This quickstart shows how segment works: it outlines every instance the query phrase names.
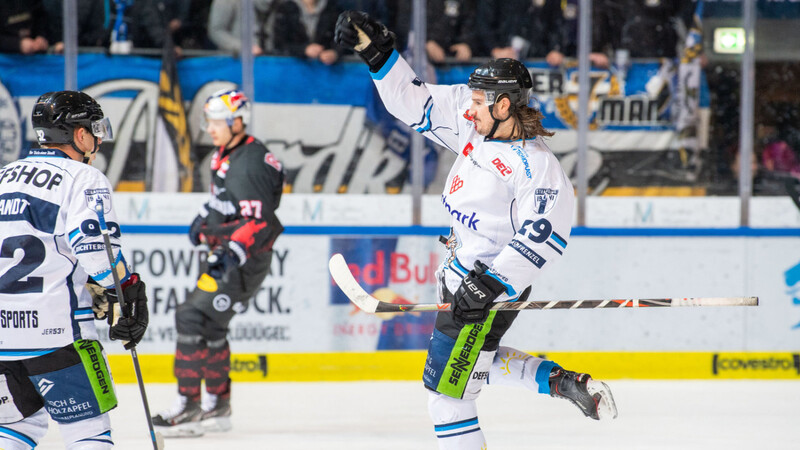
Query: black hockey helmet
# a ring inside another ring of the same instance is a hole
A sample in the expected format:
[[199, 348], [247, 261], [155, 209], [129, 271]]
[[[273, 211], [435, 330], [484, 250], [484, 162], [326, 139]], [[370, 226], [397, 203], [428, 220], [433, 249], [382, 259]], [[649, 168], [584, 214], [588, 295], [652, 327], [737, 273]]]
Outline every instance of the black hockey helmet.
[[39, 97], [33, 109], [31, 123], [40, 144], [72, 144], [74, 128], [84, 127], [91, 131], [93, 136], [105, 140], [112, 140], [113, 136], [110, 123], [104, 115], [100, 106], [92, 97], [85, 93], [76, 91], [59, 91], [45, 93]]
[[529, 71], [520, 61], [510, 58], [492, 59], [475, 69], [469, 78], [468, 87], [473, 90], [481, 90], [485, 92], [487, 104], [492, 105], [504, 94], [508, 96], [512, 105], [517, 107], [527, 105], [530, 99], [530, 93], [532, 86], [532, 81]]

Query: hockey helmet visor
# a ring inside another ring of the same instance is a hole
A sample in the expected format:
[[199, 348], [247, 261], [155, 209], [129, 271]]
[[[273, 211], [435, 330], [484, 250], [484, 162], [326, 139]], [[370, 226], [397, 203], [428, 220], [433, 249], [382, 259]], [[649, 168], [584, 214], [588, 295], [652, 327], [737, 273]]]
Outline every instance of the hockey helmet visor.
[[98, 120], [92, 121], [89, 128], [90, 128], [93, 135], [94, 136], [104, 141], [112, 141], [114, 140], [112, 127], [110, 121], [107, 117], [102, 117], [104, 118]]

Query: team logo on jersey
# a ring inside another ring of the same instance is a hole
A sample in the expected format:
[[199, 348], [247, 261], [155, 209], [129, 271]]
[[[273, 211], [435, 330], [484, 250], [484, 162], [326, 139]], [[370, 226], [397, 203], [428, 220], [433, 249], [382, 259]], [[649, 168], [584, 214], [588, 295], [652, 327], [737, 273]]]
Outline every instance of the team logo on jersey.
[[227, 171], [230, 167], [230, 162], [226, 159], [227, 160], [223, 161], [216, 173], [217, 176], [225, 180]]
[[469, 110], [465, 110], [463, 117], [469, 121], [472, 122], [474, 121], [474, 116], [469, 115]]
[[473, 146], [471, 143], [467, 143], [467, 144], [462, 151], [462, 153], [464, 156], [468, 156], [472, 151], [474, 147]]
[[534, 198], [535, 206], [537, 214], [544, 214], [551, 210], [556, 200], [558, 193], [558, 189], [541, 188], [535, 189]]
[[449, 193], [452, 194], [462, 187], [464, 184], [463, 180], [457, 175], [453, 178], [453, 180]]
[[272, 153], [267, 153], [265, 156], [265, 163], [271, 166], [280, 172], [282, 169], [282, 165]]
[[110, 189], [106, 188], [100, 188], [98, 189], [86, 189], [84, 192], [86, 200], [87, 206], [90, 210], [95, 211], [98, 203], [102, 203], [103, 207], [104, 213], [110, 213], [112, 206]]
[[229, 309], [231, 305], [231, 300], [229, 296], [225, 294], [220, 294], [213, 299], [212, 304], [215, 310], [220, 311], [218, 312], [223, 312]]
[[509, 163], [505, 159], [502, 155], [496, 154], [494, 158], [491, 162], [498, 172], [502, 178], [506, 178], [510, 176], [513, 172]]
[[43, 396], [53, 388], [54, 384], [55, 383], [45, 378], [41, 378], [38, 383], [40, 394]]

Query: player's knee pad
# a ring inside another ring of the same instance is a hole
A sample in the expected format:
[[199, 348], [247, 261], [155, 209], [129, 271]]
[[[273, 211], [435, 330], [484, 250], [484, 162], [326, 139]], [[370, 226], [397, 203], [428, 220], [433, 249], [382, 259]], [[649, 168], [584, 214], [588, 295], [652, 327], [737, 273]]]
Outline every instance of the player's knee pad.
[[188, 335], [202, 335], [204, 326], [203, 326], [205, 319], [201, 311], [187, 301], [181, 304], [176, 308], [175, 319], [176, 330], [179, 334]]
[[48, 426], [48, 417], [43, 408], [22, 420], [9, 424], [0, 424], [0, 449], [9, 450], [30, 450], [36, 447], [41, 439], [46, 433]]
[[530, 355], [514, 348], [501, 346], [498, 349], [491, 366], [487, 380], [487, 384], [498, 385], [504, 385], [522, 387], [538, 393], [549, 393], [549, 376], [552, 368], [558, 366], [554, 362]]
[[113, 448], [109, 415], [107, 413], [96, 417], [66, 424], [60, 424], [59, 429], [61, 433], [65, 446], [67, 450], [107, 450]]
[[428, 407], [429, 414], [434, 424], [434, 429], [440, 444], [440, 448], [481, 448], [470, 445], [484, 443], [484, 438], [478, 422], [476, 401], [472, 400], [455, 399], [429, 390]]

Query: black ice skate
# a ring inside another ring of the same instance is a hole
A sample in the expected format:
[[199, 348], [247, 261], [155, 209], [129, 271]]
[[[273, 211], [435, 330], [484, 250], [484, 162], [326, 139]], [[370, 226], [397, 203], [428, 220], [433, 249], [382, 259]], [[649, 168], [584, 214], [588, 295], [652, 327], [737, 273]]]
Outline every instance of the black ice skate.
[[201, 418], [201, 422], [203, 429], [207, 432], [225, 432], [231, 430], [232, 424], [230, 419], [231, 413], [230, 398], [221, 398], [215, 395], [209, 395], [203, 402], [203, 410]]
[[556, 366], [551, 372], [549, 377], [550, 395], [554, 397], [567, 399], [575, 405], [587, 416], [596, 420], [605, 419], [613, 419], [617, 417], [617, 409], [611, 391], [605, 383], [594, 380], [587, 374], [568, 371]]
[[170, 409], [157, 415], [153, 419], [154, 430], [161, 433], [165, 437], [198, 437], [203, 435], [204, 431], [200, 421], [203, 412], [198, 401], [193, 401], [184, 396], [179, 396], [176, 401]]

